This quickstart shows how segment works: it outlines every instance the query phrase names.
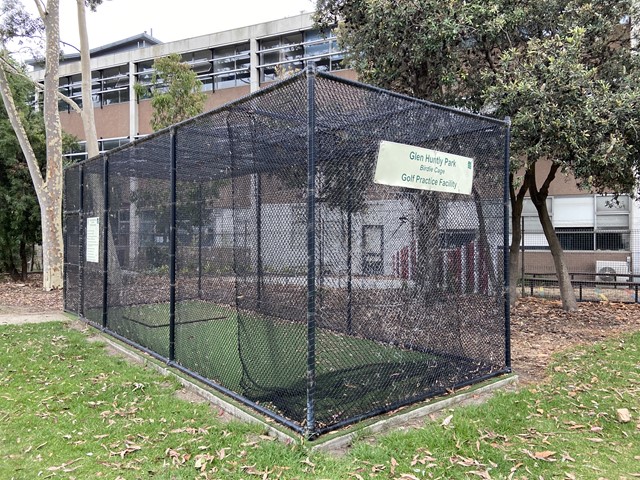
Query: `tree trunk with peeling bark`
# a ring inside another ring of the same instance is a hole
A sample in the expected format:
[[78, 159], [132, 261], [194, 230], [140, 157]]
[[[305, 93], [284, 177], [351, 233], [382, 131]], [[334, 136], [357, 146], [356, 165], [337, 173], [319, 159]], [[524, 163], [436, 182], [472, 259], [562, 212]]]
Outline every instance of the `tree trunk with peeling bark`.
[[45, 56], [46, 60], [44, 85], [45, 93], [43, 107], [46, 141], [47, 168], [45, 182], [38, 196], [41, 208], [43, 248], [43, 289], [48, 290], [63, 287], [63, 268], [64, 256], [62, 226], [62, 193], [63, 182], [62, 153], [62, 135], [58, 103], [56, 93], [58, 89], [60, 37], [59, 24], [59, 0], [48, 0], [45, 13], [39, 6], [39, 10], [45, 27], [46, 39], [46, 45]]
[[81, 78], [82, 102], [82, 108], [81, 117], [85, 134], [86, 146], [88, 158], [96, 157], [99, 153], [99, 149], [95, 121], [91, 82], [90, 52], [86, 21], [86, 9], [84, 0], [76, 0], [77, 4], [78, 30], [80, 42]]
[[[35, 2], [46, 29], [46, 60], [44, 88], [46, 92], [44, 100], [44, 115], [47, 162], [44, 179], [41, 174], [39, 165], [29, 141], [13, 98], [4, 68], [0, 68], [0, 91], [7, 114], [23, 151], [38, 200], [41, 212], [43, 259], [43, 287], [46, 291], [63, 287], [64, 256], [62, 226], [62, 189], [63, 185], [62, 152], [62, 136], [57, 98], [59, 61], [59, 9], [57, 0], [50, 0], [45, 10], [41, 3]], [[7, 55], [6, 49], [1, 55]]]

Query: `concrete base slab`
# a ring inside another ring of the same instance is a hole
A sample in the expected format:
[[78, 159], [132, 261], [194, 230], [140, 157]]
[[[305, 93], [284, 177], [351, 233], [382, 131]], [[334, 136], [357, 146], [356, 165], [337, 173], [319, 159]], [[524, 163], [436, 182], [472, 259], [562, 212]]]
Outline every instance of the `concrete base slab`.
[[456, 406], [481, 403], [489, 398], [493, 392], [515, 386], [519, 376], [512, 374], [477, 384], [443, 398], [439, 397], [430, 400], [407, 408], [403, 411], [385, 417], [363, 426], [355, 425], [342, 431], [338, 431], [327, 435], [331, 437], [325, 440], [321, 438], [310, 446], [312, 450], [331, 452], [339, 451], [349, 447], [354, 440], [382, 433], [394, 429], [406, 428], [418, 426], [423, 423], [429, 416], [450, 408]]

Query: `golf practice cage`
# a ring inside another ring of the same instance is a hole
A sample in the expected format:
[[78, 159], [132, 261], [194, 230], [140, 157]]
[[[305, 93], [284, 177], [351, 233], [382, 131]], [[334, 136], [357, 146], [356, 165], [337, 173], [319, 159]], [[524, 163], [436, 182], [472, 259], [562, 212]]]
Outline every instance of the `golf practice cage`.
[[352, 423], [510, 371], [506, 246], [509, 123], [464, 112], [320, 73], [310, 66], [307, 70], [232, 103], [66, 169], [64, 208], [65, 264], [65, 308], [98, 327], [310, 438]]

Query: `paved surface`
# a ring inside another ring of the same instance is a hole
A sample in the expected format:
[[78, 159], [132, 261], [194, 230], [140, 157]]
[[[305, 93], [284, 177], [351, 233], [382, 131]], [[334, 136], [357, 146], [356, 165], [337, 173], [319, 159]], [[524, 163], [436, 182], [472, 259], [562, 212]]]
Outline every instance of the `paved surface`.
[[0, 325], [13, 325], [31, 323], [41, 323], [55, 321], [65, 321], [69, 319], [63, 312], [57, 311], [45, 311], [37, 313], [28, 313], [22, 312], [18, 309], [12, 312], [7, 312], [6, 308], [5, 309], [0, 310]]

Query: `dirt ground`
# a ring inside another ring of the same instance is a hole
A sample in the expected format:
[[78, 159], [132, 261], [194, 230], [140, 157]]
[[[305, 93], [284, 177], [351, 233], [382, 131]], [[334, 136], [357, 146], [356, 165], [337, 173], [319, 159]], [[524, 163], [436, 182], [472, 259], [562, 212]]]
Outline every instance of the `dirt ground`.
[[[519, 299], [511, 314], [512, 350], [512, 362], [514, 371], [520, 375], [521, 382], [534, 382], [543, 381], [546, 375], [546, 369], [553, 354], [580, 344], [588, 344], [621, 334], [640, 330], [640, 304], [627, 304], [607, 302], [594, 303], [588, 302], [580, 303], [577, 311], [569, 313], [563, 311], [560, 301], [531, 297]], [[62, 291], [44, 292], [41, 288], [41, 279], [37, 276], [30, 276], [28, 281], [23, 283], [11, 282], [0, 277], [0, 324], [8, 324], [11, 317], [28, 321], [38, 315], [59, 313], [62, 309]]]

